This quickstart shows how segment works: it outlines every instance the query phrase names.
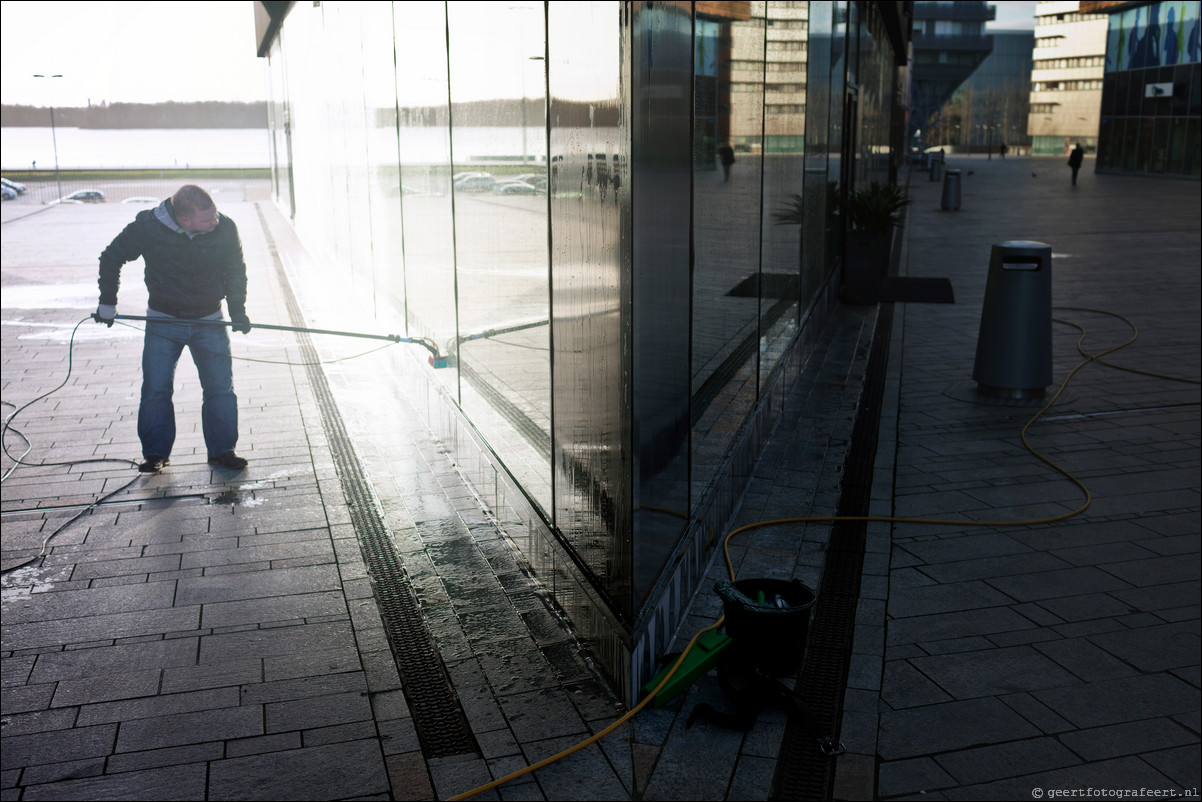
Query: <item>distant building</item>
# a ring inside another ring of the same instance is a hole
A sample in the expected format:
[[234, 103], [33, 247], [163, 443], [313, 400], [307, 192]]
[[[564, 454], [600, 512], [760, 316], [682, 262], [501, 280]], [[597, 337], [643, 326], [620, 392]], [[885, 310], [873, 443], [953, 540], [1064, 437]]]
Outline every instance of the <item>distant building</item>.
[[947, 137], [948, 132], [941, 130], [945, 123], [939, 118], [939, 112], [957, 89], [977, 68], [992, 51], [993, 39], [985, 34], [985, 24], [996, 17], [996, 8], [984, 2], [937, 2], [921, 0], [915, 3], [912, 42], [913, 58], [911, 74], [911, 132], [918, 132], [923, 143], [927, 146]]
[[950, 103], [960, 130], [955, 142], [958, 149], [962, 147], [970, 152], [997, 151], [1004, 142], [1011, 150], [1029, 147], [1030, 141], [1027, 131], [1034, 37], [1031, 30], [994, 30], [989, 33], [993, 40], [993, 50], [956, 91]]
[[1032, 152], [1036, 154], [1066, 153], [1078, 142], [1089, 152], [1096, 149], [1101, 102], [1102, 79], [1108, 15], [1082, 11], [1079, 7], [1085, 3], [1057, 1], [1037, 4], [1028, 132], [1032, 140]]
[[1109, 8], [1097, 164], [1097, 171], [1155, 174], [1199, 178], [1202, 174], [1202, 18], [1198, 0], [1167, 2], [1129, 3], [1117, 8]]

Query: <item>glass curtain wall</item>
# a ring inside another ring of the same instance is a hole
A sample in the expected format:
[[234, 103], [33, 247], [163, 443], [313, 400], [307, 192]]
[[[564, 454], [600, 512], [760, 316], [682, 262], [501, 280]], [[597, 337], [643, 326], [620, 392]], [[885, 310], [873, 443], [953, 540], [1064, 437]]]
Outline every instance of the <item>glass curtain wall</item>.
[[1192, 0], [1185, 2], [1160, 2], [1112, 13], [1109, 18], [1098, 147], [1097, 170], [1105, 172], [1119, 171], [1197, 177], [1202, 176], [1202, 48], [1202, 3]]
[[633, 503], [633, 597], [636, 611], [647, 601], [686, 528], [689, 515], [690, 313], [690, 206], [692, 177], [693, 71], [693, 10], [690, 2], [636, 2], [631, 4], [631, 158], [633, 166], [631, 194], [632, 273], [631, 288], [632, 373]]
[[[268, 122], [271, 138], [272, 177], [273, 193], [278, 198], [282, 208], [290, 218], [294, 212], [294, 200], [292, 196], [291, 175], [291, 167], [290, 114], [288, 100], [288, 91], [285, 81], [285, 71], [280, 68], [269, 70], [269, 85], [270, 99], [268, 105]], [[274, 65], [279, 65], [283, 57], [281, 43], [278, 38], [271, 46], [268, 60]]]
[[[546, 511], [551, 511], [551, 418], [546, 106], [544, 4], [539, 2], [449, 3], [448, 14], [452, 152], [456, 299], [459, 332], [449, 351], [455, 355], [461, 407], [527, 493]], [[398, 4], [402, 15], [409, 4]]]
[[695, 36], [695, 96], [696, 132], [693, 173], [693, 221], [694, 255], [692, 299], [692, 357], [691, 395], [693, 503], [701, 499], [758, 396], [760, 343], [761, 230], [762, 226], [765, 35], [764, 3], [708, 4], [726, 16], [697, 17]]
[[803, 263], [801, 296], [808, 304], [824, 283], [837, 251], [834, 183], [828, 177], [828, 163], [830, 152], [830, 112], [832, 89], [831, 37], [833, 21], [832, 3], [808, 3], [805, 168], [804, 195], [801, 218]]
[[624, 617], [632, 616], [632, 546], [631, 435], [633, 386], [628, 361], [631, 353], [630, 144], [629, 21], [625, 4], [619, 2], [549, 3], [547, 11], [547, 66], [549, 122], [549, 186], [554, 503], [554, 527], [593, 581]]
[[772, 212], [787, 204], [790, 197], [803, 195], [807, 41], [808, 35], [808, 3], [778, 1], [762, 3], [765, 22], [763, 179], [760, 228], [762, 244], [761, 280], [759, 291], [760, 341], [759, 389], [764, 390], [800, 326], [802, 226], [779, 224]]
[[[722, 474], [734, 443], [830, 276], [839, 249], [832, 197], [850, 174], [839, 167], [847, 119], [856, 120], [862, 177], [887, 174], [893, 66], [875, 9], [865, 4], [867, 32], [857, 41], [849, 3], [763, 2], [444, 2], [296, 4], [272, 52], [278, 193], [283, 204], [290, 153], [295, 225], [317, 264], [383, 322], [397, 321], [408, 337], [430, 338], [449, 358], [450, 368], [431, 371], [571, 555], [563, 564], [588, 580], [631, 628], [656, 595], [694, 516]], [[856, 91], [847, 92], [849, 41], [862, 51]]]
[[858, 137], [857, 182], [861, 187], [875, 181], [885, 185], [890, 179], [893, 150], [891, 142], [894, 99], [893, 84], [896, 71], [893, 54], [879, 14], [869, 14], [861, 21], [858, 39], [858, 75], [860, 118]]

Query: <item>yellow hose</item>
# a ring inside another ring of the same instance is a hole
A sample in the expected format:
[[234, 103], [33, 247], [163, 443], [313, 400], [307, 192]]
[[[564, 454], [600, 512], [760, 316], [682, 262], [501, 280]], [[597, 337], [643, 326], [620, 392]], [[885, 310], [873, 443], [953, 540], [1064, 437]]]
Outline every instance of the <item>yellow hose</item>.
[[[1020, 439], [1029, 453], [1068, 479], [1081, 490], [1085, 497], [1084, 503], [1075, 510], [1054, 516], [1018, 521], [974, 521], [928, 518], [881, 516], [810, 516], [759, 521], [736, 528], [723, 539], [723, 554], [731, 581], [736, 579], [728, 548], [730, 540], [737, 535], [756, 528], [773, 525], [824, 522], [857, 522], [912, 523], [974, 527], [1027, 526], [1059, 522], [1083, 513], [1092, 504], [1092, 497], [1087, 487], [1069, 472], [1034, 449], [1026, 438], [1031, 426], [1053, 406], [1079, 371], [1094, 361], [1112, 368], [1153, 377], [1195, 384], [1201, 384], [1198, 380], [1157, 374], [1112, 364], [1100, 359], [1133, 343], [1138, 337], [1138, 329], [1130, 320], [1116, 313], [1077, 307], [1053, 307], [1058, 310], [1092, 312], [1118, 318], [1132, 328], [1132, 336], [1121, 344], [1092, 355], [1083, 349], [1087, 333], [1083, 326], [1064, 320], [1054, 321], [1078, 329], [1081, 333], [1076, 349], [1086, 358], [1069, 373], [1049, 401], [1025, 423], [1020, 432]], [[467, 799], [537, 770], [570, 755], [599, 740], [631, 719], [648, 704], [672, 677], [702, 634], [717, 628], [724, 622], [724, 615], [713, 624], [697, 632], [660, 682], [641, 702], [609, 726], [587, 739], [559, 753], [489, 783], [449, 798], [450, 802]]]

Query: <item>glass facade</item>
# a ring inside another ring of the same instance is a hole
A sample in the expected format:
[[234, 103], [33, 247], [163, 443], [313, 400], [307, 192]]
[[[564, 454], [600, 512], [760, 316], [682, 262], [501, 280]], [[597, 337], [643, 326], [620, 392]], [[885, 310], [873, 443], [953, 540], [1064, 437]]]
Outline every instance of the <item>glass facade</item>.
[[[785, 2], [445, 2], [295, 4], [270, 49], [276, 199], [327, 276], [352, 293], [357, 309], [394, 329], [435, 343], [449, 366], [438, 370], [397, 348], [407, 389], [442, 400], [451, 413], [428, 410], [435, 430], [452, 431], [457, 457], [479, 484], [506, 488], [490, 496], [531, 568], [543, 581], [621, 691], [630, 694], [673, 632], [743, 488], [784, 391], [804, 368], [800, 345], [821, 325], [837, 293], [839, 231], [832, 230], [831, 193], [895, 174], [900, 126], [898, 57], [876, 4]], [[477, 468], [463, 452], [469, 440], [483, 455]]]
[[1117, 11], [1109, 16], [1096, 170], [1100, 172], [1129, 172], [1202, 178], [1202, 131], [1198, 122], [1202, 119], [1202, 2], [1179, 0], [1153, 3]]

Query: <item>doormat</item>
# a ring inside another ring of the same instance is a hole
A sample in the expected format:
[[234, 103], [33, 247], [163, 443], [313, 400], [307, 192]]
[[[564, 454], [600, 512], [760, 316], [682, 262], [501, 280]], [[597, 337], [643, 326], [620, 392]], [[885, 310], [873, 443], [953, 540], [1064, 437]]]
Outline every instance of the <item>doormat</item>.
[[901, 277], [886, 277], [881, 282], [878, 301], [885, 302], [938, 303], [955, 303], [952, 285], [947, 278]]

